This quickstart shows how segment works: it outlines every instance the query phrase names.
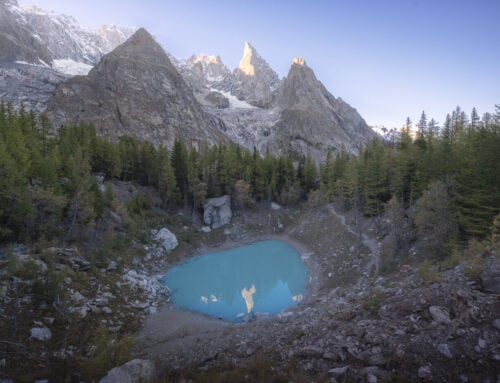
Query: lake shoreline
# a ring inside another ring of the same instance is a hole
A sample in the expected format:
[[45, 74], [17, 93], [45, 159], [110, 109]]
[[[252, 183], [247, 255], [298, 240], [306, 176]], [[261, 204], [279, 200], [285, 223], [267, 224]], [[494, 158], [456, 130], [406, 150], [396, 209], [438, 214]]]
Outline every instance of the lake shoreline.
[[298, 304], [285, 310], [277, 315], [255, 315], [250, 322], [230, 322], [201, 313], [177, 308], [170, 303], [160, 306], [157, 313], [148, 317], [138, 336], [140, 354], [155, 357], [159, 357], [179, 349], [189, 349], [189, 347], [196, 347], [197, 340], [201, 337], [208, 339], [226, 329], [242, 328], [250, 326], [254, 327], [259, 322], [271, 322], [280, 320], [281, 315], [287, 316], [287, 312], [304, 310], [316, 301], [319, 286], [321, 265], [315, 261], [313, 254], [305, 244], [293, 238], [286, 233], [274, 234], [262, 234], [246, 233], [236, 239], [228, 236], [224, 242], [219, 244], [210, 246], [204, 245], [198, 247], [189, 255], [186, 250], [181, 253], [180, 259], [169, 267], [173, 267], [194, 257], [206, 254], [225, 251], [267, 240], [283, 241], [293, 247], [299, 254], [307, 269], [308, 280], [307, 287], [307, 292], [303, 300]]

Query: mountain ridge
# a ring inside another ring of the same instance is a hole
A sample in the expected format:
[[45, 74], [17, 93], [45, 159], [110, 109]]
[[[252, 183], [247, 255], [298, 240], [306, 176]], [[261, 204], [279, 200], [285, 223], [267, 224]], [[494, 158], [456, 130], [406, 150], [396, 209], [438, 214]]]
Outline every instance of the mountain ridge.
[[76, 76], [59, 85], [47, 106], [47, 114], [56, 127], [63, 124], [84, 122], [93, 123], [99, 134], [103, 134], [116, 141], [124, 134], [171, 148], [176, 138], [181, 137], [186, 141], [201, 147], [204, 143], [213, 144], [228, 141], [220, 130], [225, 127], [222, 122], [204, 112], [195, 99], [184, 80], [174, 67], [162, 48], [145, 29], [141, 28], [124, 43], [103, 57], [87, 76]]
[[[0, 97], [18, 105], [22, 102], [39, 112], [46, 110], [54, 119], [55, 125], [83, 121], [96, 123], [100, 132], [116, 139], [124, 133], [159, 144], [171, 145], [174, 133], [198, 144], [204, 138], [210, 143], [233, 141], [249, 149], [257, 148], [262, 154], [268, 151], [274, 154], [290, 153], [297, 157], [310, 155], [321, 162], [329, 151], [336, 153], [343, 147], [354, 154], [375, 135], [357, 111], [340, 98], [335, 98], [316, 77], [303, 58], [293, 59], [287, 76], [282, 80], [250, 42], [245, 43], [239, 66], [231, 72], [224, 64], [220, 56], [194, 55], [186, 60], [177, 60], [155, 42], [151, 43], [150, 34], [142, 29], [124, 42], [131, 29], [111, 26], [101, 28], [100, 33], [108, 37], [104, 40], [79, 27], [74, 18], [67, 16], [55, 16], [37, 8], [22, 9], [15, 0], [3, 0], [0, 4], [0, 20], [7, 20], [0, 29], [0, 45], [9, 48], [3, 52], [10, 64], [0, 67]], [[149, 77], [133, 66], [134, 60], [147, 69], [142, 72], [159, 73], [159, 79], [167, 84], [162, 88]], [[149, 63], [140, 58], [142, 40], [150, 47]], [[138, 88], [143, 90], [146, 100], [159, 109], [153, 110], [137, 97]], [[109, 57], [101, 55], [105, 50], [116, 46], [119, 52]], [[132, 116], [133, 108], [128, 104], [130, 96], [140, 107], [133, 112], [144, 116]], [[137, 47], [129, 54], [119, 45], [128, 43]], [[57, 45], [47, 36], [55, 32], [63, 44]], [[153, 68], [157, 57], [161, 57], [160, 71]], [[130, 78], [121, 78], [107, 66], [112, 65], [122, 75]], [[187, 131], [181, 129], [182, 119], [186, 119]], [[88, 73], [89, 77], [85, 78], [70, 76]], [[144, 88], [156, 89], [156, 94], [151, 94]], [[82, 97], [90, 98], [82, 102]]]
[[17, 108], [22, 104], [27, 108], [39, 113], [44, 112], [49, 98], [55, 90], [55, 86], [69, 77], [79, 74], [87, 74], [103, 55], [126, 40], [135, 28], [125, 28], [113, 26], [101, 26], [98, 32], [89, 31], [79, 26], [74, 18], [44, 11], [38, 8], [20, 7], [17, 0], [0, 0], [0, 97], [5, 103], [10, 103]]
[[0, 42], [15, 42], [24, 41], [29, 42], [28, 46], [18, 44], [22, 49], [0, 51], [0, 60], [13, 62], [20, 61], [35, 65], [41, 65], [54, 67], [54, 60], [69, 59], [91, 65], [95, 65], [103, 55], [125, 41], [137, 29], [133, 27], [119, 27], [115, 25], [102, 25], [93, 31], [84, 28], [71, 16], [46, 11], [35, 6], [19, 6], [17, 0], [3, 0], [0, 5]]
[[[219, 82], [209, 82], [204, 79], [201, 72], [196, 76], [189, 76], [189, 68], [184, 67], [181, 73], [186, 77], [199, 101], [214, 114], [224, 121], [231, 139], [250, 149], [255, 147], [262, 153], [269, 151], [274, 154], [291, 153], [297, 157], [310, 154], [318, 161], [324, 160], [329, 150], [336, 154], [343, 147], [350, 152], [357, 153], [362, 146], [376, 136], [356, 110], [340, 98], [334, 97], [316, 77], [304, 58], [297, 57], [292, 60], [288, 74], [283, 79], [272, 82], [261, 81], [261, 89], [267, 87], [268, 95], [272, 95], [272, 100], [264, 96], [260, 98], [260, 102], [251, 102], [245, 90], [248, 85], [237, 77], [252, 78], [269, 66], [250, 43], [245, 43], [244, 51], [239, 67]], [[255, 81], [249, 87], [255, 96], [257, 88]], [[269, 75], [266, 79], [277, 79], [277, 74]], [[254, 66], [254, 59], [262, 65]], [[216, 100], [210, 104], [207, 100]]]

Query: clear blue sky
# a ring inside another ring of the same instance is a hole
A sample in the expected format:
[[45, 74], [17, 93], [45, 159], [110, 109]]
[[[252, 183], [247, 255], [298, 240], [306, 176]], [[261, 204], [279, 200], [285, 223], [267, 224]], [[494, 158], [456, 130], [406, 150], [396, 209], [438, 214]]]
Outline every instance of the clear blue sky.
[[92, 0], [78, 1], [56, 0], [21, 0], [20, 4], [35, 4], [42, 8], [71, 15], [85, 25], [92, 27], [105, 23], [146, 27], [174, 57], [185, 58], [194, 53], [219, 54], [231, 70], [237, 66], [242, 54], [244, 42], [248, 40], [281, 76], [286, 76], [293, 56], [302, 56], [333, 95], [344, 99], [357, 109], [370, 125], [381, 124], [391, 127], [402, 125], [408, 115], [414, 122], [418, 119], [422, 110], [442, 124], [446, 114], [459, 105], [468, 113], [475, 105], [480, 114], [493, 111], [495, 103], [500, 103], [500, 0], [253, 0]]

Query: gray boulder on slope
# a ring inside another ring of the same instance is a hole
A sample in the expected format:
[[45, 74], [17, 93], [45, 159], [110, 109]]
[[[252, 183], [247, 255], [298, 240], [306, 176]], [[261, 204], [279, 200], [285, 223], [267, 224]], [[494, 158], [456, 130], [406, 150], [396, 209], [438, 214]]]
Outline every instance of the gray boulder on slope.
[[204, 220], [205, 224], [209, 226], [213, 229], [219, 228], [230, 223], [232, 217], [231, 204], [231, 197], [228, 195], [217, 198], [207, 199], [204, 205]]

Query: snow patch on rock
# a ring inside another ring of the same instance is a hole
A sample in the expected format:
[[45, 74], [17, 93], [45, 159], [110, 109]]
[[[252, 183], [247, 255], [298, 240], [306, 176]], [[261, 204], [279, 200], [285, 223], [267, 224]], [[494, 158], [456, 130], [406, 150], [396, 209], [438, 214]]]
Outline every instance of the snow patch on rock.
[[72, 76], [81, 75], [87, 75], [88, 73], [94, 66], [87, 64], [70, 59], [57, 59], [59, 60], [54, 60], [53, 67], [60, 72], [64, 74]]
[[242, 100], [240, 100], [235, 96], [229, 92], [224, 91], [211, 88], [210, 91], [217, 92], [221, 93], [221, 94], [229, 100], [229, 108], [233, 108], [252, 109], [257, 109], [257, 108]]

